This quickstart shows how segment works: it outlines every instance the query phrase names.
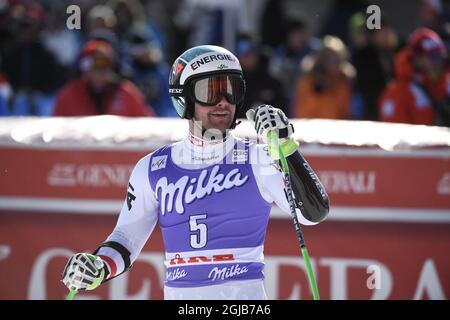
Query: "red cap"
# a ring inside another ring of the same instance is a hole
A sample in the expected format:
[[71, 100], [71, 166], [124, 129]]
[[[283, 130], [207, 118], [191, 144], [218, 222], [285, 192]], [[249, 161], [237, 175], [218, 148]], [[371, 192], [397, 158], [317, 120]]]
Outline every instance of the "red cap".
[[412, 50], [414, 54], [423, 54], [436, 53], [440, 54], [445, 57], [446, 53], [446, 49], [444, 44], [442, 40], [437, 33], [430, 29], [426, 28], [419, 28], [411, 34], [410, 39], [409, 37], [408, 45]]
[[114, 50], [110, 44], [104, 41], [100, 40], [89, 40], [84, 46], [81, 53], [80, 58], [80, 68], [83, 72], [91, 69], [94, 67], [101, 67], [112, 66], [115, 60], [115, 55]]

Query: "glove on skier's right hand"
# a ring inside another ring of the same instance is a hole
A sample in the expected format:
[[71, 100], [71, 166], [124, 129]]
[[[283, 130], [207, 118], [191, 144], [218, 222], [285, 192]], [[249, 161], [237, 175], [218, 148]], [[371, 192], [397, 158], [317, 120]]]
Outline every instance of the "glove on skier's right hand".
[[77, 253], [72, 256], [67, 263], [62, 274], [62, 281], [71, 291], [88, 290], [93, 290], [99, 286], [105, 277], [107, 270], [103, 261], [100, 257], [86, 253]]

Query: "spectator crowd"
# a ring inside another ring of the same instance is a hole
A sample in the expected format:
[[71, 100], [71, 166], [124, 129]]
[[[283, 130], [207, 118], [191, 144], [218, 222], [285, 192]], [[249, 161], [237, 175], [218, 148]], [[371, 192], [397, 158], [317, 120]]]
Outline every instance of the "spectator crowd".
[[271, 104], [284, 110], [288, 116], [298, 118], [349, 119], [446, 126], [450, 128], [450, 0], [424, 0], [420, 2], [416, 28], [407, 34], [400, 34], [387, 14], [382, 14], [379, 29], [369, 30], [366, 25], [366, 9], [369, 4], [364, 1], [334, 1], [329, 15], [322, 21], [320, 30], [314, 34], [303, 16], [288, 16], [282, 9], [284, 0], [264, 0], [257, 29], [252, 32], [235, 26], [242, 25], [245, 19], [229, 12], [240, 12], [249, 7], [248, 0], [234, 1], [229, 5], [217, 5], [218, 1], [82, 0], [76, 2], [81, 10], [80, 29], [67, 28], [67, 7], [72, 4], [69, 0], [0, 0], [0, 116], [76, 116], [110, 114], [126, 116], [176, 117], [168, 91], [170, 65], [174, 58], [190, 46], [202, 44], [228, 45], [240, 60], [246, 81], [245, 106], [250, 108], [263, 103]]

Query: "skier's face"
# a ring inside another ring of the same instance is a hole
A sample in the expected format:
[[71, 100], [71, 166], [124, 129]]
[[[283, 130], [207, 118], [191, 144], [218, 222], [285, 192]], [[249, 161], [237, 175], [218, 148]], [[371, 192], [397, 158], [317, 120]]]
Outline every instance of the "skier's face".
[[[195, 108], [194, 119], [201, 122], [202, 127], [206, 130], [211, 129], [216, 129], [224, 133], [229, 129], [233, 121], [236, 108], [236, 105], [229, 103], [223, 96], [220, 102], [213, 106], [202, 105], [198, 103], [195, 103]], [[189, 122], [190, 126], [191, 132], [193, 132], [194, 126], [193, 120]]]

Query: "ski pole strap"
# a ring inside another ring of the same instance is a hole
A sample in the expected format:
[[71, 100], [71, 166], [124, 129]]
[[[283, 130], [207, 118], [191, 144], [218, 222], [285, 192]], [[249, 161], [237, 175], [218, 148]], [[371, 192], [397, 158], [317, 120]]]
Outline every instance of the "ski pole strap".
[[286, 157], [290, 155], [295, 152], [298, 148], [299, 147], [299, 143], [292, 138], [290, 138], [284, 141], [280, 144], [279, 143], [278, 138], [275, 139], [272, 137], [277, 136], [275, 132], [269, 132], [268, 136], [270, 137], [268, 147], [268, 151], [270, 155], [273, 159], [277, 160], [281, 159], [279, 154], [280, 148], [284, 157]]

